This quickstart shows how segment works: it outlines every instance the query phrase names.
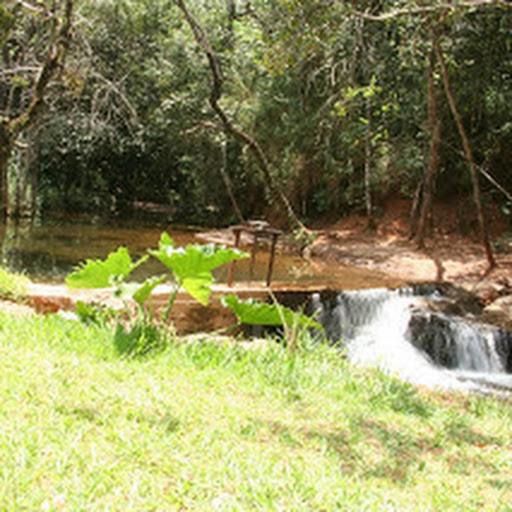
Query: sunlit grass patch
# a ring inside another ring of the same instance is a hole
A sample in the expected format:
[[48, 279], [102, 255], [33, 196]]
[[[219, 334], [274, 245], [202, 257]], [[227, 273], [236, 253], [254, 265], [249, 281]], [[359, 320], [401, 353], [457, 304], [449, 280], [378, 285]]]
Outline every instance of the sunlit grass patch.
[[12, 272], [0, 266], [0, 299], [5, 299], [17, 301], [21, 301], [25, 299], [30, 281], [27, 277], [22, 274]]
[[254, 350], [196, 337], [194, 342], [173, 341], [165, 351], [140, 359], [120, 357], [110, 331], [53, 317], [37, 317], [20, 320], [0, 315], [0, 509], [11, 510], [298, 510], [414, 510], [508, 510], [512, 499], [511, 405], [489, 398], [452, 395], [448, 401], [444, 396], [420, 390], [378, 372], [353, 369], [334, 348], [314, 344], [291, 354], [279, 344], [270, 343]]

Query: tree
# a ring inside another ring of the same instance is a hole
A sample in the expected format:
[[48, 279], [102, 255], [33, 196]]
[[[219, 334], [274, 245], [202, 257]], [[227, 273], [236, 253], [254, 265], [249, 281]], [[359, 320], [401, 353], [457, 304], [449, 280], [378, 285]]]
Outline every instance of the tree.
[[482, 205], [481, 194], [478, 171], [473, 156], [473, 152], [460, 114], [458, 109], [451, 85], [449, 76], [444, 57], [439, 41], [435, 38], [434, 43], [434, 50], [440, 67], [444, 90], [451, 112], [454, 118], [464, 151], [464, 154], [469, 168], [473, 191], [473, 197], [475, 204], [481, 240], [484, 248], [489, 266], [491, 270], [496, 264], [492, 248], [489, 239], [486, 221]]
[[433, 31], [432, 40], [432, 48], [429, 55], [427, 69], [428, 121], [428, 125], [430, 133], [430, 141], [429, 160], [428, 164], [425, 168], [425, 172], [421, 185], [422, 202], [415, 237], [418, 248], [424, 248], [425, 244], [426, 231], [428, 222], [432, 214], [432, 198], [434, 186], [439, 164], [439, 154], [441, 139], [441, 124], [438, 113], [438, 103], [436, 91], [435, 74], [435, 47], [438, 35]]
[[[0, 85], [0, 170], [4, 216], [24, 216], [33, 214], [32, 204], [28, 204], [17, 194], [23, 189], [26, 179], [26, 169], [22, 166], [13, 163], [11, 174], [9, 167], [21, 134], [26, 133], [35, 127], [43, 109], [50, 83], [62, 69], [70, 43], [73, 19], [74, 0], [61, 0], [48, 7], [49, 2], [40, 2], [36, 4], [7, 0], [7, 5], [2, 7], [2, 16], [4, 20], [0, 39], [4, 42], [2, 56], [4, 68]], [[11, 187], [12, 180], [16, 182], [15, 186]]]
[[207, 57], [211, 73], [211, 91], [209, 99], [210, 104], [220, 121], [225, 132], [238, 139], [250, 149], [265, 179], [266, 184], [272, 195], [282, 206], [286, 215], [290, 226], [302, 233], [307, 232], [306, 228], [296, 215], [289, 201], [275, 181], [268, 158], [257, 140], [236, 126], [226, 114], [219, 102], [221, 98], [224, 80], [220, 62], [205, 32], [199, 22], [191, 13], [184, 0], [175, 0], [176, 4], [183, 14], [194, 35], [197, 42]]

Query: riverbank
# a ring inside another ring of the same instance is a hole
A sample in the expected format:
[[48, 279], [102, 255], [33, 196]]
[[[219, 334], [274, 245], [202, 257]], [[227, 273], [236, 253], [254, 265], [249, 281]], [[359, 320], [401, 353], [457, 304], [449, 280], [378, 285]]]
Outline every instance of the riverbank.
[[458, 236], [437, 236], [428, 240], [424, 250], [417, 249], [416, 245], [405, 236], [400, 234], [370, 233], [340, 225], [335, 225], [319, 231], [316, 240], [306, 251], [306, 257], [380, 271], [395, 278], [410, 282], [450, 282], [475, 293], [485, 302], [490, 302], [501, 294], [512, 292], [512, 252], [496, 252], [497, 267], [489, 273], [482, 247], [474, 239]]

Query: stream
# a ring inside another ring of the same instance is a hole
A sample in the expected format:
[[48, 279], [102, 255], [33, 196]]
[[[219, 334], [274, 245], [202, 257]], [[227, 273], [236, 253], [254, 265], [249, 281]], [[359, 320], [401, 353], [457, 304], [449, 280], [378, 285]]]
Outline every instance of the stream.
[[430, 284], [392, 290], [378, 289], [340, 292], [327, 299], [318, 294], [312, 296], [312, 308], [333, 342], [342, 344], [350, 361], [357, 365], [378, 367], [386, 373], [395, 375], [411, 383], [439, 389], [474, 391], [508, 395], [512, 390], [512, 333], [497, 327], [478, 322], [477, 305], [473, 304], [463, 316], [445, 312], [454, 309], [458, 300], [452, 297], [457, 289], [448, 285], [438, 286]]

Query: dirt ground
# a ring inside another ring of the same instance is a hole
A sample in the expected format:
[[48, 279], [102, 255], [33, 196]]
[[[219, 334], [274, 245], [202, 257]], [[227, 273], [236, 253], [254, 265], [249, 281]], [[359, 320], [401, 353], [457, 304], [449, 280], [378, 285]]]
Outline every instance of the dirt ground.
[[29, 306], [24, 304], [20, 304], [13, 302], [5, 300], [0, 300], [0, 310], [13, 316], [24, 316], [36, 313], [33, 308]]
[[491, 238], [495, 241], [497, 266], [489, 273], [483, 246], [474, 235], [462, 236], [457, 221], [457, 212], [453, 205], [438, 210], [438, 227], [426, 240], [426, 248], [422, 250], [417, 249], [416, 244], [409, 239], [409, 203], [405, 201], [394, 201], [392, 205], [378, 221], [377, 229], [372, 232], [367, 229], [367, 223], [364, 217], [350, 216], [330, 225], [319, 227], [315, 242], [305, 250], [306, 256], [361, 267], [378, 270], [394, 277], [413, 282], [424, 281], [444, 281], [451, 282], [477, 294], [485, 304], [491, 302], [500, 296], [512, 294], [512, 239], [509, 243], [504, 236], [505, 226], [501, 218], [490, 218]]

